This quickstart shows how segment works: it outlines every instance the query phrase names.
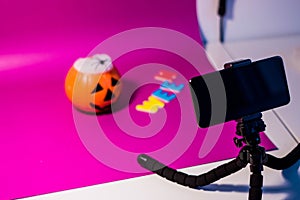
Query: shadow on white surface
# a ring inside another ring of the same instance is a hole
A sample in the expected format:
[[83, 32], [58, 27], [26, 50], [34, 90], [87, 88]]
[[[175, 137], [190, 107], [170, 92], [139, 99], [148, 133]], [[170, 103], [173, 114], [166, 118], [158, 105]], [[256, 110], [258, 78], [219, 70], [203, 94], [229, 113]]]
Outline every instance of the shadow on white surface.
[[[263, 193], [268, 194], [266, 193], [272, 194], [281, 193], [285, 193], [289, 195], [284, 199], [289, 200], [291, 200], [300, 199], [300, 192], [299, 188], [300, 182], [300, 161], [298, 161], [298, 162], [289, 168], [284, 170], [282, 170], [282, 175], [285, 181], [285, 184], [281, 185], [269, 186], [263, 186]], [[249, 189], [249, 185], [244, 185], [224, 184], [211, 184], [206, 186], [197, 188], [200, 190], [215, 192], [215, 191], [226, 192], [231, 192], [248, 193]]]

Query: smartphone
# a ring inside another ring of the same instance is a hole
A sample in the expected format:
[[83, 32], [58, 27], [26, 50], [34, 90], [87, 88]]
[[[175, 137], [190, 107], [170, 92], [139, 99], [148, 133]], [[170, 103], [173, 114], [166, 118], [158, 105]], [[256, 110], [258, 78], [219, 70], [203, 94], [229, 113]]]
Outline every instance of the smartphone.
[[214, 72], [192, 78], [189, 82], [193, 102], [196, 114], [197, 121], [200, 127], [205, 128], [217, 124], [241, 118], [245, 116], [268, 110], [288, 104], [290, 101], [290, 96], [282, 58], [278, 56], [274, 56], [269, 58], [252, 62], [248, 64], [235, 67], [235, 66]]

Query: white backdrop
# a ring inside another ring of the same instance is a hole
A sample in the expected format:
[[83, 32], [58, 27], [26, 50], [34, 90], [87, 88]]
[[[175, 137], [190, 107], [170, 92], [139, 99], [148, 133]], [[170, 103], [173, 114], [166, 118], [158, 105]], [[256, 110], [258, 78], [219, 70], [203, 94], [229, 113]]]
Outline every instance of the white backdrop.
[[[300, 34], [300, 0], [227, 0], [227, 11], [225, 21], [225, 42], [228, 41], [263, 38], [276, 36]], [[197, 0], [197, 6], [198, 20], [204, 36], [208, 42], [218, 41], [219, 37], [219, 19], [217, 12], [219, 0]]]

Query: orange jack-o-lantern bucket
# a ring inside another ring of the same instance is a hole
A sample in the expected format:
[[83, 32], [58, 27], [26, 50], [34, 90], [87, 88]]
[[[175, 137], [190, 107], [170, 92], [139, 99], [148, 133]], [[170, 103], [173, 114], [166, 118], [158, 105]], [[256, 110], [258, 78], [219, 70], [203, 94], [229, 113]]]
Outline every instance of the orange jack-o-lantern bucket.
[[72, 102], [74, 107], [82, 111], [93, 113], [101, 113], [109, 111], [111, 107], [110, 105], [116, 101], [120, 94], [121, 90], [120, 75], [116, 68], [112, 64], [111, 58], [105, 54], [98, 54], [91, 57], [84, 58], [80, 58], [76, 60], [74, 64], [69, 71], [66, 77], [65, 84], [65, 89], [67, 96]]

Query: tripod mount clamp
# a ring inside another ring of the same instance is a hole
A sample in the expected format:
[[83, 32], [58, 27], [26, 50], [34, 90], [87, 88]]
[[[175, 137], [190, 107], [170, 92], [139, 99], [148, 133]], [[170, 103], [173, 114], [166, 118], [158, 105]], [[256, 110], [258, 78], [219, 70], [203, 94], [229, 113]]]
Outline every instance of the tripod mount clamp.
[[242, 138], [238, 138], [236, 137], [234, 138], [234, 142], [237, 147], [242, 147], [243, 143], [248, 145], [253, 146], [260, 144], [260, 138], [259, 133], [265, 130], [266, 125], [262, 119], [262, 115], [261, 113], [257, 113], [255, 114], [246, 116], [242, 118], [237, 120], [236, 133], [238, 136], [242, 136]]

